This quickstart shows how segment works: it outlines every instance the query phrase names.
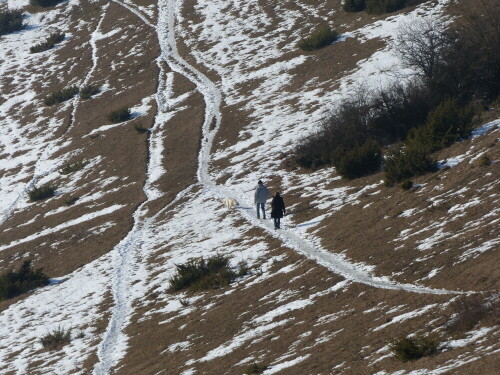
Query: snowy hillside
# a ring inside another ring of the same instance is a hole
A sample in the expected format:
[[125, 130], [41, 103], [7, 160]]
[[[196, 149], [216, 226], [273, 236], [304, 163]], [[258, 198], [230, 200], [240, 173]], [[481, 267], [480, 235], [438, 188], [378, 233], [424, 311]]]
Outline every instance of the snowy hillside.
[[[0, 302], [0, 374], [244, 374], [253, 365], [257, 374], [498, 374], [499, 330], [498, 312], [457, 333], [447, 334], [448, 325], [461, 314], [457, 308], [463, 300], [480, 301], [498, 310], [498, 263], [500, 206], [498, 165], [500, 112], [494, 107], [482, 117], [471, 137], [438, 152], [439, 171], [416, 178], [411, 192], [384, 185], [382, 172], [351, 181], [340, 178], [332, 166], [312, 172], [286, 166], [286, 161], [300, 139], [315, 131], [340, 101], [363, 89], [371, 93], [397, 82], [412, 82], [416, 73], [402, 62], [396, 50], [396, 35], [402, 26], [427, 20], [445, 25], [453, 21], [454, 9], [448, 0], [430, 1], [378, 16], [344, 12], [340, 1], [227, 1], [69, 0], [45, 9], [22, 0], [0, 2], [0, 10], [22, 9], [25, 28], [0, 36], [0, 272], [16, 268], [29, 259], [51, 277], [49, 285]], [[229, 256], [231, 269], [246, 268], [228, 286], [203, 292], [172, 291], [169, 284], [181, 264], [218, 255]], [[275, 230], [271, 219], [257, 219], [253, 200], [257, 181], [263, 180], [272, 193], [282, 191], [288, 209], [280, 230]], [[391, 344], [396, 338], [429, 334], [440, 338], [437, 354], [404, 363], [392, 355]], [[299, 51], [296, 43], [321, 23], [340, 29], [338, 41], [312, 54]], [[89, 99], [76, 95], [56, 105], [45, 105], [47, 95], [74, 85], [80, 88], [92, 85], [99, 88]], [[56, 329], [70, 330], [71, 342], [53, 351], [44, 347], [40, 339]], [[30, 53], [29, 47], [45, 41], [55, 31], [65, 32], [64, 40], [45, 52]], [[39, 201], [30, 200], [30, 192], [45, 185], [55, 188], [55, 196]], [[110, 112], [127, 107], [131, 115], [123, 122], [114, 122]], [[227, 209], [223, 204], [225, 197], [237, 200], [237, 208]], [[491, 159], [487, 166], [477, 166], [484, 154]]]

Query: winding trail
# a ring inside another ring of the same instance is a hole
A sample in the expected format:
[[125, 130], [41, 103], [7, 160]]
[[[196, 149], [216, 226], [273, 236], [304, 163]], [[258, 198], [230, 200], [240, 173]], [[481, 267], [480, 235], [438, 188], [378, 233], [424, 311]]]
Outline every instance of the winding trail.
[[[156, 96], [158, 111], [154, 125], [151, 129], [148, 144], [150, 158], [147, 168], [147, 177], [144, 189], [147, 198], [133, 214], [134, 226], [127, 235], [113, 250], [113, 258], [114, 268], [112, 285], [114, 304], [108, 326], [98, 350], [99, 361], [94, 368], [93, 375], [106, 375], [116, 366], [126, 350], [127, 336], [123, 331], [129, 321], [133, 311], [132, 300], [129, 290], [138, 262], [137, 255], [152, 225], [158, 217], [187, 195], [193, 188], [199, 185], [210, 195], [217, 199], [231, 197], [241, 200], [226, 188], [215, 184], [209, 176], [210, 154], [213, 141], [219, 127], [221, 119], [220, 107], [221, 103], [221, 95], [214, 83], [194, 67], [189, 64], [180, 56], [176, 46], [175, 29], [178, 7], [177, 0], [158, 0], [158, 21], [156, 27], [161, 53], [157, 63], [160, 70], [158, 87]], [[205, 104], [205, 116], [202, 127], [202, 137], [198, 160], [197, 176], [199, 184], [190, 186], [178, 194], [175, 199], [151, 217], [147, 217], [147, 204], [163, 194], [154, 186], [155, 178], [154, 170], [160, 166], [158, 159], [154, 157], [158, 152], [161, 142], [159, 128], [169, 119], [163, 113], [169, 109], [166, 104], [172, 83], [172, 76], [164, 73], [161, 62], [167, 63], [171, 70], [187, 78], [203, 96]], [[256, 219], [253, 211], [240, 213], [253, 225], [260, 227], [289, 247], [351, 281], [360, 283], [376, 288], [437, 295], [446, 294], [459, 294], [464, 292], [429, 288], [424, 286], [397, 283], [385, 277], [376, 277], [360, 267], [347, 261], [338, 255], [315, 247], [308, 241], [287, 230], [275, 231], [270, 223]], [[112, 0], [138, 16], [146, 25], [153, 27], [150, 21], [138, 10], [129, 4]]]
[[[171, 69], [191, 80], [204, 97], [206, 108], [205, 117], [203, 125], [203, 138], [199, 155], [198, 176], [199, 182], [217, 198], [231, 197], [241, 201], [241, 197], [236, 196], [227, 188], [215, 184], [211, 179], [209, 173], [210, 153], [214, 137], [219, 127], [221, 118], [220, 109], [221, 95], [214, 83], [209, 80], [206, 76], [187, 63], [179, 54], [177, 50], [175, 36], [175, 25], [177, 6], [177, 0], [159, 0], [159, 6], [158, 35], [162, 52], [161, 56], [169, 65]], [[418, 293], [439, 294], [453, 294], [462, 292], [435, 289], [417, 285], [396, 283], [384, 277], [375, 277], [359, 267], [330, 252], [316, 248], [306, 240], [287, 230], [283, 230], [278, 233], [274, 230], [271, 224], [255, 219], [253, 211], [241, 213], [245, 218], [253, 224], [266, 230], [272, 235], [302, 254], [318, 262], [334, 272], [339, 274], [352, 281], [361, 283], [377, 288], [399, 290]]]

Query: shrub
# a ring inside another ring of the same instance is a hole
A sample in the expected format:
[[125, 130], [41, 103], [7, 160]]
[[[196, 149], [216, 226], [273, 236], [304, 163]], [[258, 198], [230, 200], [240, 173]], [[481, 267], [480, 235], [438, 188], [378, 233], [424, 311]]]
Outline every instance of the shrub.
[[50, 350], [59, 350], [65, 345], [71, 342], [71, 329], [65, 330], [60, 327], [49, 333], [40, 339], [42, 346]]
[[82, 87], [81, 86], [80, 93], [80, 97], [83, 101], [84, 100], [90, 99], [93, 95], [95, 95], [100, 92], [100, 86], [90, 84]]
[[365, 8], [365, 0], [345, 0], [343, 6], [343, 10], [347, 12], [359, 12], [364, 10]]
[[396, 339], [389, 344], [390, 349], [395, 357], [405, 362], [419, 359], [425, 356], [429, 356], [435, 354], [440, 343], [437, 337], [429, 336], [418, 336], [414, 338], [407, 337]]
[[444, 24], [433, 21], [427, 21], [413, 22], [403, 27], [398, 38], [398, 49], [403, 61], [414, 69], [424, 78], [425, 82], [432, 90], [432, 96], [438, 98], [441, 103], [447, 96], [457, 98], [460, 105], [475, 100], [494, 100], [500, 92], [500, 54], [496, 51], [500, 50], [500, 38], [498, 32], [498, 20], [500, 16], [500, 3], [496, 2], [479, 0], [478, 6], [461, 9], [462, 17], [449, 28]]
[[114, 123], [118, 123], [126, 121], [130, 119], [131, 118], [131, 114], [130, 109], [126, 107], [123, 107], [119, 109], [112, 112], [108, 114], [107, 118], [110, 122]]
[[372, 135], [380, 144], [388, 144], [397, 141], [404, 140], [411, 129], [419, 126], [425, 122], [430, 111], [441, 102], [431, 94], [429, 88], [416, 81], [406, 86], [397, 83], [384, 90], [379, 91], [373, 98], [369, 105], [370, 111], [370, 115], [368, 125]]
[[360, 145], [365, 143], [370, 135], [367, 125], [369, 113], [369, 107], [363, 103], [346, 101], [340, 104], [338, 109], [329, 116], [322, 124], [318, 132], [311, 135], [299, 143], [295, 150], [295, 161], [301, 166], [310, 169], [316, 169], [324, 166], [337, 164], [336, 163], [344, 150], [350, 150]]
[[[492, 318], [497, 320], [500, 316], [500, 299], [498, 296], [494, 296], [484, 299], [478, 295], [474, 295], [470, 296], [463, 296], [451, 303], [451, 307], [454, 315], [450, 322], [446, 326], [447, 332], [453, 335], [466, 332], [472, 329], [480, 322], [488, 318]], [[494, 324], [498, 324], [498, 322], [494, 322]]]
[[148, 129], [144, 127], [140, 124], [136, 124], [135, 123], [134, 128], [139, 134], [143, 134], [149, 131], [148, 130]]
[[473, 107], [469, 105], [461, 108], [454, 99], [449, 99], [441, 103], [437, 108], [430, 112], [425, 126], [423, 132], [427, 134], [427, 141], [431, 151], [435, 151], [447, 147], [456, 141], [465, 138], [469, 136], [473, 128], [472, 120], [475, 112]]
[[303, 39], [299, 41], [298, 46], [301, 50], [306, 51], [311, 51], [319, 49], [324, 47], [332, 43], [337, 40], [339, 35], [337, 31], [333, 30], [329, 27], [325, 26], [312, 34], [310, 37]]
[[408, 180], [404, 180], [401, 184], [402, 185], [400, 185], [403, 190], [410, 190], [413, 186], [413, 182], [411, 180], [407, 179]]
[[12, 270], [0, 274], [0, 300], [3, 300], [15, 297], [35, 288], [47, 285], [49, 282], [48, 276], [44, 274], [41, 268], [34, 270], [32, 267], [32, 261], [27, 259], [21, 266], [17, 272]]
[[36, 187], [31, 190], [28, 194], [29, 194], [30, 199], [32, 202], [46, 199], [54, 196], [57, 188], [57, 186], [49, 184], [46, 184], [38, 188]]
[[65, 0], [30, 0], [30, 4], [34, 6], [47, 7], [51, 7], [56, 5]]
[[245, 374], [258, 374], [263, 373], [266, 369], [270, 368], [269, 367], [263, 364], [253, 362], [247, 369], [246, 368]]
[[0, 13], [0, 35], [6, 34], [20, 30], [24, 27], [23, 20], [23, 13], [18, 10], [6, 10], [1, 12]]
[[202, 259], [193, 260], [183, 265], [177, 265], [177, 274], [170, 279], [170, 291], [177, 291], [187, 289], [194, 291], [215, 289], [229, 285], [239, 275], [229, 268], [229, 258], [221, 255], [216, 255], [206, 260]]
[[65, 201], [65, 204], [69, 206], [74, 204], [78, 201], [79, 197], [74, 196], [72, 197], [71, 197]]
[[491, 164], [491, 160], [489, 156], [487, 154], [483, 154], [478, 160], [478, 165], [482, 167], [489, 166]]
[[387, 186], [391, 186], [406, 179], [408, 179], [414, 176], [418, 176], [426, 173], [436, 171], [437, 169], [436, 161], [430, 158], [429, 154], [425, 150], [411, 149], [402, 149], [392, 152], [386, 157], [384, 170], [385, 172], [385, 182]]
[[405, 0], [365, 0], [366, 9], [368, 13], [377, 14], [387, 13], [394, 12], [401, 9], [405, 7]]
[[74, 86], [69, 86], [71, 87], [68, 87], [52, 93], [44, 99], [44, 103], [46, 106], [50, 106], [61, 103], [70, 99], [75, 95], [78, 94], [79, 90], [78, 87]]
[[250, 268], [249, 268], [247, 263], [243, 261], [240, 261], [238, 265], [239, 270], [237, 274], [238, 277], [244, 276], [250, 273]]
[[62, 33], [58, 31], [58, 32], [53, 33], [43, 42], [34, 46], [30, 47], [30, 53], [37, 53], [42, 52], [48, 50], [52, 48], [58, 43], [62, 42], [65, 38], [65, 33]]
[[336, 151], [342, 154], [335, 163], [338, 173], [343, 177], [350, 179], [352, 179], [367, 175], [376, 171], [380, 168], [382, 160], [382, 150], [378, 143], [372, 140], [368, 140], [363, 145], [354, 147], [353, 149], [342, 152], [341, 147]]
[[89, 164], [88, 160], [82, 159], [84, 160], [80, 160], [73, 163], [66, 163], [59, 169], [59, 173], [62, 174], [66, 175], [80, 170], [84, 168], [85, 166]]

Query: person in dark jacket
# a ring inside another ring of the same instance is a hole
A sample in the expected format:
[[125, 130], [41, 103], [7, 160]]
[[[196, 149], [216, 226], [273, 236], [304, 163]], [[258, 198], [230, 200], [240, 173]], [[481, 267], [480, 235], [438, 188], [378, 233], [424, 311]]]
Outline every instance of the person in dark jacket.
[[276, 192], [272, 200], [271, 205], [271, 216], [274, 220], [274, 225], [275, 229], [280, 229], [280, 220], [286, 212], [284, 201], [279, 192]]
[[260, 218], [260, 210], [262, 210], [263, 215], [263, 219], [266, 219], [265, 204], [267, 199], [269, 195], [269, 192], [267, 188], [266, 188], [261, 180], [259, 180], [258, 183], [254, 196], [254, 201], [256, 205], [257, 214], [257, 218], [261, 219]]

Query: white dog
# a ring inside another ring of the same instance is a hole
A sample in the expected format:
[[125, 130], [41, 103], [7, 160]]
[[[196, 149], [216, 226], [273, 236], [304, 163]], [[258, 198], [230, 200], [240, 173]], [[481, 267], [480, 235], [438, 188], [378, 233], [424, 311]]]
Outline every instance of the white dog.
[[235, 199], [231, 198], [225, 198], [223, 202], [224, 202], [224, 206], [228, 209], [234, 208], [239, 205], [237, 201]]

